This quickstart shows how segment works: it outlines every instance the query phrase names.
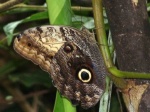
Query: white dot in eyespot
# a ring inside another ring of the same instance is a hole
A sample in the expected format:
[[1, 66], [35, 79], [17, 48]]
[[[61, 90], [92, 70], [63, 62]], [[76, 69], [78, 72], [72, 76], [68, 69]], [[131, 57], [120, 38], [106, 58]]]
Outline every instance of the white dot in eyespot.
[[86, 69], [81, 69], [78, 73], [78, 78], [83, 82], [87, 83], [91, 80], [92, 76], [90, 71]]

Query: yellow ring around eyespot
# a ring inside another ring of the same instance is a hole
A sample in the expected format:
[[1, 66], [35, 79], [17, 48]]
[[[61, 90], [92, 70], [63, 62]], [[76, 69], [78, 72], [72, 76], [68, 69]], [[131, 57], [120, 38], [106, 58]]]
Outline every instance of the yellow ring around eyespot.
[[[90, 71], [86, 69], [81, 69], [78, 73], [78, 78], [83, 82], [87, 83], [91, 80], [92, 76]], [[81, 76], [82, 71], [83, 72], [87, 72], [89, 76], [90, 77], [86, 80], [83, 80]]]

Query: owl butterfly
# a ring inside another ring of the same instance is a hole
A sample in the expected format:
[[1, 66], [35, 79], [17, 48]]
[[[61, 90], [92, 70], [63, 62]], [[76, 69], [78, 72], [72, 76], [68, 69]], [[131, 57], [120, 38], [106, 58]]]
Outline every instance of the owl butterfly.
[[61, 26], [54, 26], [49, 25], [45, 26], [31, 28], [26, 30], [22, 33], [17, 36], [14, 41], [14, 50], [25, 58], [40, 66], [43, 70], [49, 73], [53, 81], [55, 86], [59, 91], [62, 95], [66, 97], [72, 101], [72, 103], [77, 105], [80, 104], [84, 108], [89, 108], [95, 105], [99, 100], [102, 94], [105, 87], [105, 77], [107, 73], [104, 64], [103, 60], [98, 47], [95, 40], [90, 32], [84, 29], [80, 31], [80, 30], [71, 27]]

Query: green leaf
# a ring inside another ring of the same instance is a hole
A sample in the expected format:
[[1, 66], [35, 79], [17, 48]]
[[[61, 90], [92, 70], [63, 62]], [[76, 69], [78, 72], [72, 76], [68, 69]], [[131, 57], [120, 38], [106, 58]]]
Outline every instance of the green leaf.
[[47, 0], [48, 11], [50, 22], [50, 24], [61, 25], [70, 25], [71, 27], [71, 18], [72, 12], [71, 7], [70, 0]]
[[112, 86], [112, 82], [108, 76], [106, 78], [106, 86], [104, 94], [102, 96], [100, 101], [99, 112], [108, 112], [108, 111], [110, 107], [111, 96], [112, 88], [111, 90]]
[[[62, 97], [58, 91], [57, 90], [55, 102], [55, 107], [53, 111], [56, 112], [64, 112], [64, 104], [62, 98]], [[70, 112], [71, 112], [71, 111], [70, 110]]]
[[54, 112], [76, 112], [75, 107], [74, 105], [72, 108], [72, 104], [68, 101], [69, 100], [60, 95], [60, 94], [57, 90], [56, 96], [55, 105]]
[[73, 23], [73, 27], [80, 28], [84, 26], [85, 27], [88, 29], [91, 29], [95, 28], [94, 21], [95, 20], [91, 17], [82, 16], [74, 15], [72, 18], [72, 23], [73, 21], [72, 25]]
[[23, 18], [23, 23], [27, 22], [40, 20], [47, 19], [48, 19], [48, 12], [46, 11], [42, 12], [40, 12], [32, 15], [24, 19]]
[[4, 27], [4, 31], [7, 36], [7, 41], [8, 45], [10, 45], [12, 41], [13, 37], [14, 30], [19, 24], [23, 22], [23, 20], [19, 20], [21, 21], [12, 22], [8, 24], [5, 26]]

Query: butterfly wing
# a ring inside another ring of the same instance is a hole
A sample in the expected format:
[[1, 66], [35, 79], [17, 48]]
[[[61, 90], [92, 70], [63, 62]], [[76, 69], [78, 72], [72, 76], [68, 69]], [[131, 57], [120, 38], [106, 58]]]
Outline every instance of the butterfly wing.
[[53, 81], [55, 86], [61, 93], [61, 94], [69, 99], [75, 104], [80, 104], [84, 108], [88, 108], [94, 106], [99, 100], [103, 92], [105, 85], [105, 81], [106, 71], [103, 60], [98, 47], [94, 39], [91, 34], [84, 31], [80, 31], [76, 29], [70, 27], [58, 26], [53, 26], [47, 25], [49, 26], [44, 26], [33, 28], [26, 30], [14, 40], [14, 49], [20, 54], [24, 57], [32, 61], [36, 64], [38, 64], [41, 68], [49, 73]]

